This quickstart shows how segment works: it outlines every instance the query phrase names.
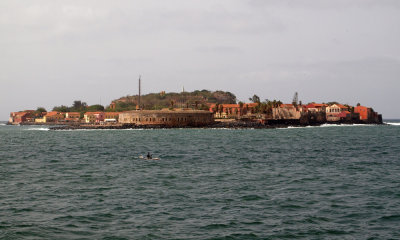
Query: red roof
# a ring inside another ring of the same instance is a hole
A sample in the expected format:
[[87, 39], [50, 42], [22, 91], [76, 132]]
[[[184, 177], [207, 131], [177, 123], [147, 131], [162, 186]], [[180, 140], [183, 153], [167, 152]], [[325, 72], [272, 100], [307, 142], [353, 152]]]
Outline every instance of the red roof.
[[347, 109], [349, 108], [341, 104], [336, 104], [339, 108], [343, 109]]
[[121, 113], [119, 112], [107, 112], [104, 114], [109, 115], [118, 115]]
[[318, 108], [324, 107], [328, 106], [325, 104], [311, 103], [305, 106], [308, 108]]
[[13, 112], [12, 114], [15, 116], [23, 116], [28, 114], [28, 112]]
[[294, 105], [292, 104], [282, 104], [279, 106], [283, 108], [284, 107], [294, 107]]
[[100, 114], [104, 114], [104, 112], [87, 112], [83, 115], [91, 115]]
[[344, 112], [340, 112], [337, 116], [341, 118], [345, 118], [347, 115], [348, 114], [351, 112], [347, 111], [342, 111]]
[[[240, 108], [240, 105], [239, 104], [219, 104], [220, 107], [222, 105], [224, 109], [225, 108]], [[257, 103], [243, 103], [243, 108], [248, 107], [246, 106], [251, 107], [255, 107], [259, 104]], [[217, 104], [214, 104], [210, 105], [210, 108], [214, 108], [216, 105]]]
[[51, 111], [53, 112], [47, 112], [46, 116], [48, 117], [51, 116], [55, 116], [60, 114], [62, 113], [55, 111]]

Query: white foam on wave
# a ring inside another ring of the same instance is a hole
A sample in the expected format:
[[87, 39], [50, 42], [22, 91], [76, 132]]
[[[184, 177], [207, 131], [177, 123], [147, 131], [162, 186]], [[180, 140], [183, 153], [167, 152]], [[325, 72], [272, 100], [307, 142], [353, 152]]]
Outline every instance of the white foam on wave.
[[58, 129], [54, 131], [61, 132], [59, 131], [74, 132], [87, 132], [104, 131], [137, 131], [148, 130], [146, 129], [133, 129], [129, 128], [131, 129]]
[[[363, 126], [376, 126], [373, 124], [330, 124], [326, 123], [319, 126], [291, 126], [280, 128], [276, 128], [279, 129], [299, 129], [316, 128], [335, 127], [346, 127]], [[400, 126], [400, 123], [399, 124]]]
[[386, 124], [394, 126], [400, 126], [400, 122], [385, 122], [385, 124]]
[[5, 126], [7, 124], [3, 123], [0, 123], [0, 126]]
[[51, 129], [47, 128], [29, 128], [25, 130], [32, 131], [48, 131]]
[[375, 126], [375, 124], [323, 124], [319, 127], [347, 127], [362, 126]]

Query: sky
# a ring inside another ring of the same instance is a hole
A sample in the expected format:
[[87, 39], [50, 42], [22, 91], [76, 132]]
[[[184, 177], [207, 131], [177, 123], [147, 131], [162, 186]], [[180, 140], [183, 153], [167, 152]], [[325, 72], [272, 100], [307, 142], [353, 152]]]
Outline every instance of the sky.
[[262, 99], [276, 99], [290, 103], [296, 91], [302, 103], [337, 101], [344, 104], [354, 105], [360, 103], [382, 113], [384, 118], [400, 118], [400, 22], [400, 1], [396, 0], [212, 0], [66, 0], [1, 0], [0, 5], [0, 120], [8, 120], [10, 112], [44, 107], [49, 111], [55, 106], [72, 104], [74, 100], [82, 100], [90, 105], [97, 104], [107, 105], [119, 97], [138, 94], [138, 76], [142, 75], [142, 92], [180, 92], [183, 86], [188, 91], [207, 89], [231, 91], [243, 102], [255, 94]]

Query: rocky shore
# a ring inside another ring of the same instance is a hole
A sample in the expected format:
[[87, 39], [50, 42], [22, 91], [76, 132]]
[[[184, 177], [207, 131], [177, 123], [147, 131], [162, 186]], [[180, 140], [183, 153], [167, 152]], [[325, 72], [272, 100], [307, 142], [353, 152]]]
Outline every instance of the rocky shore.
[[[132, 124], [98, 125], [70, 125], [56, 126], [50, 127], [50, 130], [88, 130], [93, 129], [91, 130], [114, 129], [161, 129], [184, 128], [216, 128], [247, 129], [271, 129], [275, 128], [298, 127], [304, 127], [308, 125], [297, 124], [293, 123], [275, 123], [265, 124], [261, 122], [251, 121], [236, 121], [220, 122], [216, 121], [215, 123], [205, 126], [178, 126], [174, 127], [163, 125], [138, 125]], [[317, 126], [322, 124], [313, 124]]]

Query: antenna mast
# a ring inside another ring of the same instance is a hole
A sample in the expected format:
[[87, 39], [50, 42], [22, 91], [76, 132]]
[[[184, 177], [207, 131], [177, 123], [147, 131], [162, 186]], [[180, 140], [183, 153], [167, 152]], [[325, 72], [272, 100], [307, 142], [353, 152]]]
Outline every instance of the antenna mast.
[[139, 75], [139, 93], [138, 104], [140, 110], [141, 100], [141, 75]]

